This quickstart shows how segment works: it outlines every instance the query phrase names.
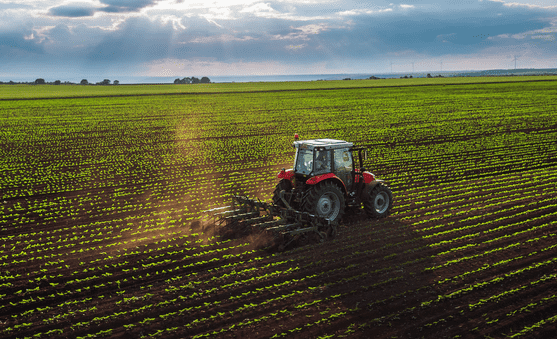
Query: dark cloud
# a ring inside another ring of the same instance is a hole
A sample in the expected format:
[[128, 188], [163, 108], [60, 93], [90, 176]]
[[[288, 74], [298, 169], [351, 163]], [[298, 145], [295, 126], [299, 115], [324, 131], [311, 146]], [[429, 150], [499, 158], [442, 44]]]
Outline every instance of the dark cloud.
[[34, 68], [37, 60], [41, 60], [46, 56], [42, 43], [33, 37], [35, 32], [31, 30], [19, 27], [19, 30], [5, 31], [0, 31], [0, 74], [8, 74], [6, 73], [28, 75], [27, 73], [37, 74]]
[[130, 18], [116, 31], [106, 35], [104, 39], [91, 50], [87, 57], [89, 63], [109, 64], [114, 63], [122, 64], [129, 63], [138, 63], [165, 58], [169, 55], [173, 30], [170, 24], [164, 25], [160, 25], [145, 18]]
[[77, 4], [71, 4], [54, 7], [49, 9], [49, 14], [53, 16], [68, 17], [86, 17], [94, 15], [96, 9], [87, 4], [75, 3]]
[[100, 8], [99, 10], [104, 12], [113, 13], [117, 13], [134, 12], [138, 11], [143, 8], [154, 5], [159, 0], [100, 0], [101, 4], [109, 5], [106, 7]]
[[400, 55], [407, 50], [416, 54], [434, 57], [441, 55], [458, 53], [467, 54], [479, 52], [487, 48], [494, 46], [496, 42], [487, 38], [503, 34], [514, 34], [548, 27], [547, 21], [535, 19], [548, 14], [544, 12], [515, 7], [506, 7], [499, 3], [466, 2], [468, 6], [455, 13], [437, 10], [414, 8], [405, 12], [399, 11], [388, 12], [380, 15], [373, 14], [359, 15], [348, 17], [351, 21], [349, 29], [333, 27], [314, 36], [307, 36], [311, 39], [306, 49], [308, 57], [315, 54], [324, 58], [332, 56], [360, 60], [374, 58], [388, 58], [393, 55]]
[[0, 55], [4, 58], [8, 58], [12, 55], [17, 54], [23, 52], [34, 54], [42, 54], [44, 51], [44, 49], [40, 42], [33, 38], [34, 31], [30, 30], [22, 30], [17, 30], [4, 32], [0, 32]]
[[54, 27], [48, 30], [48, 37], [54, 41], [67, 41], [71, 39], [72, 38], [72, 34], [68, 26], [64, 24], [59, 24]]
[[109, 13], [118, 13], [137, 12], [143, 8], [151, 6], [160, 0], [100, 0], [100, 3], [107, 6], [101, 7], [93, 7], [85, 3], [75, 3], [49, 8], [49, 14], [53, 16], [68, 17], [84, 17], [93, 16], [97, 11]]
[[[346, 68], [355, 63], [394, 58], [430, 58], [450, 54], [468, 54], [479, 53], [498, 44], [498, 42], [487, 38], [502, 34], [513, 34], [549, 27], [547, 20], [537, 20], [543, 13], [520, 8], [506, 7], [499, 3], [481, 3], [466, 0], [464, 9], [452, 13], [434, 8], [402, 8], [392, 4], [393, 12], [374, 12], [363, 5], [357, 8], [356, 15], [348, 15], [338, 19], [296, 20], [261, 18], [250, 15], [232, 21], [221, 20], [222, 28], [201, 18], [184, 18], [181, 23], [188, 28], [182, 32], [174, 32], [169, 42], [168, 57], [178, 59], [210, 59], [222, 62], [248, 61], [259, 62], [275, 61], [287, 64], [298, 64], [335, 61]], [[297, 15], [304, 16], [319, 10], [309, 5], [296, 6]], [[330, 5], [323, 5], [324, 12], [331, 13], [338, 9]], [[312, 29], [312, 25], [321, 28]]]

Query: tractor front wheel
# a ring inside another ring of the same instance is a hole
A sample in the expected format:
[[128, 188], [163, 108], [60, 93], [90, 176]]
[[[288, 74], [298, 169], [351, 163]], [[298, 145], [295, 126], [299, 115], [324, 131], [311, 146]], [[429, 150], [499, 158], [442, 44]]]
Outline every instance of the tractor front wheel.
[[311, 188], [304, 203], [304, 210], [309, 213], [331, 220], [333, 222], [340, 222], [344, 213], [345, 203], [344, 195], [340, 188], [330, 181], [326, 181], [317, 184]]
[[363, 203], [365, 211], [368, 217], [375, 218], [382, 218], [387, 216], [391, 212], [393, 200], [392, 193], [389, 187], [385, 185], [381, 184], [377, 184], [368, 194], [368, 199]]

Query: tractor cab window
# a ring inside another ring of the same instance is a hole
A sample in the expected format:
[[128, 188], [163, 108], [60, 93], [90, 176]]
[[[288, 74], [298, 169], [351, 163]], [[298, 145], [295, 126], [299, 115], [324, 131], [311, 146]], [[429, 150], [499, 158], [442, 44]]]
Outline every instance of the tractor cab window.
[[353, 164], [351, 152], [347, 149], [335, 149], [334, 154], [335, 174], [341, 178], [347, 187], [352, 184], [352, 176]]
[[308, 175], [312, 172], [313, 168], [313, 151], [308, 149], [298, 149], [298, 152], [296, 156], [295, 171], [296, 173], [300, 173], [306, 175]]
[[324, 174], [332, 172], [331, 169], [331, 151], [329, 150], [324, 150], [320, 151], [315, 151], [315, 163], [314, 174], [317, 175]]
[[332, 172], [331, 167], [332, 163], [331, 152], [330, 150], [320, 150], [322, 151], [307, 149], [299, 149], [296, 156], [295, 165], [295, 172], [306, 175], [317, 175], [324, 174]]

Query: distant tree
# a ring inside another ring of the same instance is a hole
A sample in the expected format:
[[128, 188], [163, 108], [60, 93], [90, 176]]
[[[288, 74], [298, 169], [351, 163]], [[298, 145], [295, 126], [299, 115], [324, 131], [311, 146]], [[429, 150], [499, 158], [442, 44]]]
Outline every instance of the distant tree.
[[103, 81], [98, 84], [102, 85], [110, 85], [110, 80], [108, 79], [104, 79]]
[[89, 84], [87, 80], [88, 79], [82, 79], [80, 83], [82, 85], [88, 85]]
[[191, 83], [194, 84], [198, 84], [200, 81], [198, 78], [194, 77], [191, 78]]
[[427, 75], [427, 78], [432, 78], [431, 74], [429, 72]]
[[201, 78], [200, 82], [203, 83], [210, 83], [210, 79], [207, 77], [205, 76]]
[[118, 80], [114, 80], [113, 83], [115, 85], [119, 85], [119, 81]]
[[45, 80], [41, 78], [37, 78], [39, 79], [36, 79], [34, 83], [37, 85], [44, 84], [45, 84]]
[[60, 80], [56, 80], [54, 83], [54, 85], [60, 85], [61, 83], [61, 81]]
[[192, 79], [188, 77], [184, 77], [183, 79], [178, 79], [180, 78], [175, 79], [174, 82], [176, 84], [188, 84], [192, 83]]

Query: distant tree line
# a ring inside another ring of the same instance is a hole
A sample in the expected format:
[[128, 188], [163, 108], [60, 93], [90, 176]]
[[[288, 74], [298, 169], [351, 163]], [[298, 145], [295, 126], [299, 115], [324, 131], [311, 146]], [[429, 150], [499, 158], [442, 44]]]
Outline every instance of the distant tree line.
[[[47, 82], [42, 78], [38, 78], [33, 82], [13, 82], [15, 81], [4, 82], [0, 81], [0, 84], [19, 84], [42, 85], [48, 84], [51, 85], [76, 85], [76, 83], [71, 82], [67, 81], [63, 82], [60, 80], [56, 80], [53, 82]], [[186, 77], [182, 79], [178, 78], [174, 80], [174, 84], [188, 84], [207, 83], [211, 82], [209, 78], [204, 76], [200, 79], [196, 77]], [[90, 83], [87, 79], [83, 79], [77, 84], [82, 85], [111, 85], [111, 82], [109, 79], [105, 79], [102, 81], [94, 83]], [[119, 80], [113, 80], [112, 85], [119, 85]]]
[[[110, 80], [108, 79], [104, 79], [103, 81], [95, 83], [97, 84], [95, 85], [110, 85]], [[82, 85], [93, 85], [93, 83], [90, 83], [86, 80], [88, 79], [82, 79], [80, 83]], [[118, 80], [114, 80], [113, 85], [118, 85], [119, 83], [119, 81]]]
[[174, 80], [174, 84], [189, 84], [206, 83], [210, 83], [210, 79], [207, 77], [203, 77], [200, 79], [196, 77], [186, 77], [182, 79], [180, 79], [178, 78]]
[[[47, 82], [42, 78], [38, 78], [33, 82], [13, 82], [15, 81], [4, 82], [0, 81], [0, 84], [20, 84], [39, 85], [43, 85], [47, 84], [52, 85], [76, 85], [76, 83], [71, 82], [67, 81], [63, 82], [60, 80], [56, 80], [53, 82]], [[185, 77], [182, 79], [178, 78], [174, 80], [174, 84], [187, 84], [208, 83], [212, 82], [205, 76], [200, 78], [194, 77]], [[105, 79], [102, 81], [94, 83], [90, 83], [87, 79], [83, 79], [77, 84], [82, 85], [111, 85], [111, 82], [109, 79]], [[119, 85], [119, 80], [113, 80], [112, 85]]]
[[[32, 82], [13, 82], [15, 81], [4, 82], [0, 81], [0, 84], [8, 84], [12, 85], [16, 84], [20, 84], [43, 85], [48, 84], [51, 85], [75, 85], [76, 83], [71, 82], [67, 81], [63, 82], [60, 80], [56, 80], [53, 82], [46, 82], [43, 78], [39, 78]], [[103, 81], [95, 83], [97, 84], [95, 85], [109, 85], [111, 84], [109, 79], [104, 79]], [[80, 83], [82, 85], [94, 85], [93, 83], [89, 83], [86, 79], [82, 79]], [[115, 85], [119, 85], [119, 81], [118, 80], [114, 80], [112, 84]]]

